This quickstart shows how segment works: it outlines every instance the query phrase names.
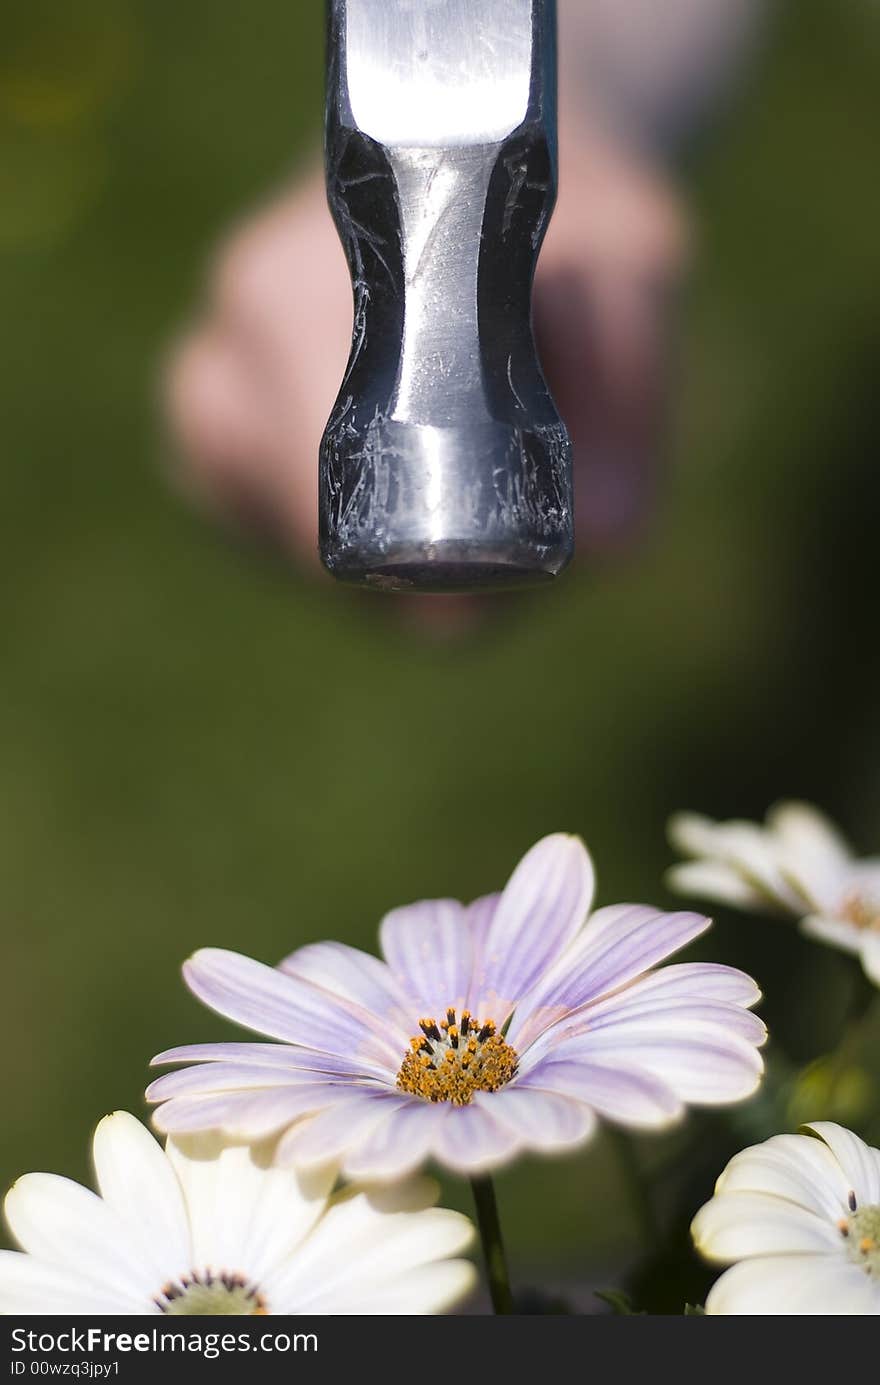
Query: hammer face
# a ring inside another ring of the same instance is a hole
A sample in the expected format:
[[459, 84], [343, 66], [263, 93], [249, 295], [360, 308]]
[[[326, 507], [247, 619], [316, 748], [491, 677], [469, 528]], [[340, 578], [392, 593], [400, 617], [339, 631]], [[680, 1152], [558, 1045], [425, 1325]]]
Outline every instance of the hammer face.
[[330, 11], [326, 139], [328, 196], [351, 270], [355, 301], [354, 333], [347, 372], [322, 441], [320, 460], [320, 531], [322, 559], [338, 578], [388, 589], [464, 589], [532, 582], [558, 573], [572, 549], [570, 447], [537, 363], [530, 322], [530, 291], [535, 262], [556, 192], [554, 14], [549, 0], [332, 0]]
[[348, 0], [344, 22], [346, 80], [353, 121], [365, 134], [390, 147], [442, 147], [497, 142], [511, 132], [526, 117], [531, 81], [533, 30], [531, 0], [415, 0], [411, 3], [382, 0]]

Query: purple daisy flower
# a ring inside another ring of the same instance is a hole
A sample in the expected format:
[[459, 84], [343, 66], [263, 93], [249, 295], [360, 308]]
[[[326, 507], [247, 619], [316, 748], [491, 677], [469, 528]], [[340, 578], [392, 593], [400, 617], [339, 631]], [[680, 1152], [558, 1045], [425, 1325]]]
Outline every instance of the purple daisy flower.
[[580, 839], [558, 833], [537, 843], [520, 862], [503, 892], [465, 905], [453, 900], [429, 900], [393, 910], [379, 929], [383, 960], [333, 941], [301, 947], [275, 969], [230, 951], [201, 949], [184, 966], [190, 990], [216, 1012], [277, 1042], [191, 1045], [162, 1052], [153, 1062], [195, 1064], [158, 1078], [148, 1090], [158, 1128], [175, 1136], [215, 1128], [246, 1140], [281, 1133], [278, 1160], [305, 1166], [337, 1160], [346, 1175], [386, 1180], [400, 1177], [430, 1158], [468, 1176], [483, 1173], [525, 1151], [554, 1152], [582, 1144], [595, 1132], [598, 1117], [635, 1129], [659, 1129], [681, 1118], [686, 1105], [720, 1105], [747, 1098], [760, 1083], [765, 1026], [749, 1009], [761, 996], [751, 977], [721, 964], [689, 963], [650, 970], [706, 930], [711, 920], [693, 912], [666, 913], [638, 904], [603, 908], [589, 915], [595, 873]]

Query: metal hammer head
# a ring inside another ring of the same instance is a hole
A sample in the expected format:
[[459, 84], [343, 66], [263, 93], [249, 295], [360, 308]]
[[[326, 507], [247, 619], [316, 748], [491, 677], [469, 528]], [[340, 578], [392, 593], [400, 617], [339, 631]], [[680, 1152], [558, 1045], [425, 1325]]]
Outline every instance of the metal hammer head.
[[554, 0], [330, 0], [326, 133], [328, 196], [353, 278], [355, 313], [350, 361], [320, 450], [320, 541], [323, 563], [340, 579], [395, 590], [457, 590], [531, 582], [556, 575], [572, 555], [571, 448], [538, 366], [530, 320], [531, 285], [536, 259], [556, 193]]

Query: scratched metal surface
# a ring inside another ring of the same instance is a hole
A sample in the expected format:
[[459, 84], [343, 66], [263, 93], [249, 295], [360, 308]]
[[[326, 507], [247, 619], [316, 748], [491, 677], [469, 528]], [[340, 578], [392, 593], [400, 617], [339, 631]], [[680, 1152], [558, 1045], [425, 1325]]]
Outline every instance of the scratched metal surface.
[[530, 322], [531, 279], [556, 189], [554, 7], [545, 0], [434, 0], [426, 9], [401, 0], [336, 0], [331, 8], [326, 135], [328, 196], [351, 270], [355, 309], [351, 357], [320, 448], [321, 548], [325, 564], [340, 578], [390, 588], [463, 588], [536, 581], [555, 575], [569, 559], [573, 540], [569, 443], [538, 366]]

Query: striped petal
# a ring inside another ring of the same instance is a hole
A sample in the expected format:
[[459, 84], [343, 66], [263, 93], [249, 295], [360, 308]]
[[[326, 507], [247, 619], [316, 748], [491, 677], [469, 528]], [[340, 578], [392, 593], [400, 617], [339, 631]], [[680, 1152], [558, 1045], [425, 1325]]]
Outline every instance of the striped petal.
[[411, 1174], [436, 1152], [442, 1153], [452, 1137], [450, 1132], [455, 1111], [448, 1103], [434, 1104], [410, 1097], [399, 1104], [387, 1103], [387, 1114], [360, 1137], [356, 1147], [344, 1155], [344, 1171], [349, 1178], [383, 1181], [395, 1180]]
[[621, 905], [597, 911], [592, 917], [577, 942], [521, 1002], [510, 1028], [510, 1041], [521, 1053], [551, 1024], [570, 1017], [573, 1012], [606, 994], [635, 980], [657, 963], [686, 945], [709, 927], [711, 920], [690, 912], [665, 913], [646, 906]]
[[184, 979], [194, 994], [214, 1011], [254, 1031], [311, 1049], [342, 1055], [354, 1055], [372, 1062], [392, 1062], [399, 1064], [400, 1044], [390, 1040], [380, 1017], [354, 1002], [329, 992], [297, 976], [290, 975], [236, 953], [218, 949], [201, 949], [184, 966]]
[[362, 1011], [381, 1018], [386, 1026], [396, 1027], [398, 1040], [405, 1044], [412, 1021], [411, 1010], [394, 974], [386, 963], [363, 951], [335, 942], [322, 942], [302, 947], [279, 963], [280, 970], [291, 976], [308, 982], [333, 996], [355, 1004]]
[[538, 842], [519, 863], [503, 892], [488, 929], [481, 965], [476, 1008], [482, 1014], [490, 1014], [499, 1022], [506, 1018], [515, 1002], [519, 1001], [566, 949], [583, 926], [588, 914], [594, 887], [594, 872], [589, 855], [581, 839], [557, 833]]
[[464, 1007], [471, 984], [475, 962], [474, 935], [465, 906], [451, 898], [423, 901], [395, 909], [384, 917], [380, 926], [381, 949], [400, 989], [405, 991], [410, 1003], [409, 1018], [411, 1034], [420, 1017], [442, 1017], [450, 1006], [458, 1010]]
[[220, 1043], [213, 1044], [193, 1044], [167, 1050], [151, 1059], [151, 1066], [181, 1063], [230, 1064], [250, 1069], [254, 1076], [253, 1085], [259, 1085], [263, 1073], [281, 1072], [291, 1075], [320, 1074], [333, 1077], [370, 1078], [381, 1082], [389, 1079], [389, 1064], [375, 1063], [345, 1054], [334, 1054], [282, 1044], [256, 1043]]
[[650, 1021], [624, 1024], [576, 1036], [565, 1045], [566, 1055], [576, 1059], [594, 1060], [615, 1068], [640, 1070], [652, 1074], [669, 1087], [681, 1101], [694, 1105], [720, 1105], [744, 1099], [755, 1091], [763, 1071], [762, 1059], [754, 1047], [734, 1033], [701, 1034], [696, 1026], [690, 1034], [684, 1022], [675, 1030], [652, 1025]]
[[205, 1131], [221, 1131], [234, 1139], [259, 1140], [278, 1132], [300, 1117], [323, 1108], [344, 1097], [348, 1090], [321, 1082], [311, 1082], [300, 1085], [264, 1090], [260, 1089], [214, 1093], [173, 1098], [158, 1108], [153, 1117], [154, 1123], [161, 1132], [177, 1136]]
[[516, 1083], [503, 1089], [492, 1096], [491, 1115], [501, 1125], [507, 1127], [526, 1149], [547, 1153], [559, 1152], [585, 1143], [596, 1131], [597, 1124], [594, 1114], [584, 1102], [559, 1088], [554, 1089]]
[[638, 1067], [618, 1068], [599, 1062], [591, 1062], [558, 1056], [546, 1059], [536, 1064], [516, 1085], [527, 1090], [541, 1090], [564, 1095], [578, 1100], [608, 1120], [624, 1126], [645, 1129], [660, 1129], [675, 1123], [685, 1113], [683, 1104], [670, 1087], [654, 1075]]
[[396, 1093], [364, 1093], [352, 1088], [343, 1099], [318, 1111], [311, 1117], [295, 1124], [283, 1135], [278, 1147], [277, 1158], [279, 1162], [308, 1167], [323, 1163], [330, 1159], [343, 1161], [349, 1151], [356, 1150], [375, 1128], [413, 1099]]

